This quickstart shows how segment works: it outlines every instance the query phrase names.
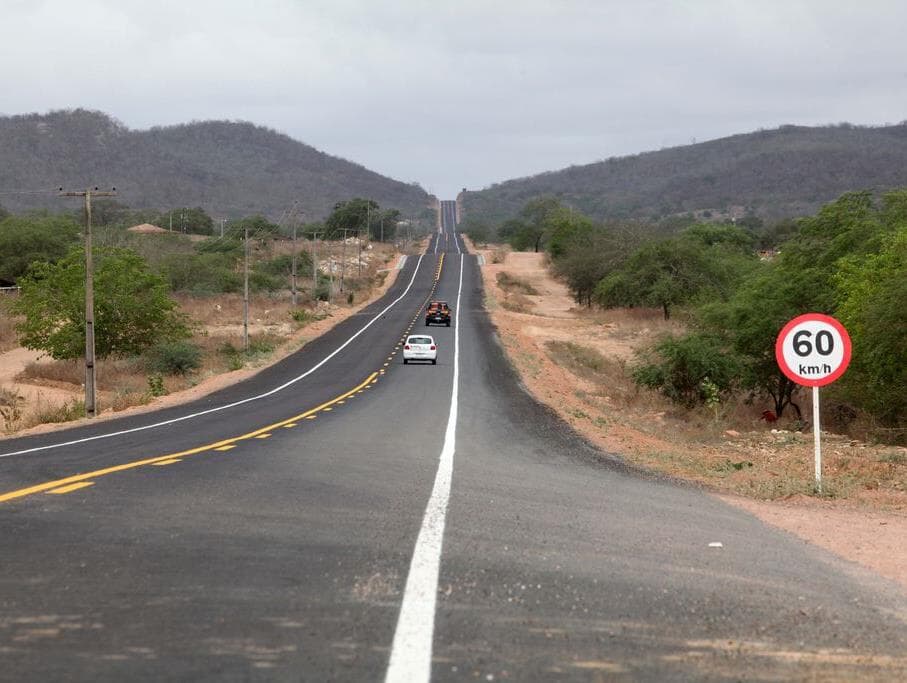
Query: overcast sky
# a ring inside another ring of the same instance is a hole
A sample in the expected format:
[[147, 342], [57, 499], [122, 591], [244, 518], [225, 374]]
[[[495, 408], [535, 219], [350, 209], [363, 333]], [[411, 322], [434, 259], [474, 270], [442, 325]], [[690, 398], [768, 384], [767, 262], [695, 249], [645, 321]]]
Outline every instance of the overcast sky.
[[476, 189], [504, 180], [597, 160], [790, 123], [809, 125], [842, 122], [881, 124], [907, 120], [907, 4], [901, 0], [599, 0], [202, 0], [0, 0], [0, 114], [16, 114], [80, 107], [105, 111], [133, 129], [207, 119], [241, 119], [274, 128], [312, 146], [406, 182], [417, 182], [442, 198], [452, 198], [461, 187]]

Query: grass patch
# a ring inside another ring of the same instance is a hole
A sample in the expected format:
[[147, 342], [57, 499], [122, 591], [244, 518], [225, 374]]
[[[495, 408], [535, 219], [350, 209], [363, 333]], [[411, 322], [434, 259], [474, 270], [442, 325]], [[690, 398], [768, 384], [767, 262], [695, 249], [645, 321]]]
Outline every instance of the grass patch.
[[508, 296], [501, 302], [501, 306], [506, 310], [517, 313], [530, 313], [534, 304], [525, 296], [521, 294], [513, 294]]
[[29, 362], [16, 378], [25, 381], [37, 382], [44, 381], [57, 382], [71, 384], [78, 386], [85, 381], [85, 373], [84, 360], [58, 360], [47, 362]]
[[37, 410], [32, 413], [28, 426], [49, 423], [62, 423], [77, 420], [85, 417], [85, 405], [83, 400], [74, 399], [69, 402], [63, 404], [53, 405], [48, 404], [39, 406]]
[[582, 374], [586, 374], [590, 371], [596, 374], [603, 374], [608, 368], [610, 363], [602, 354], [595, 349], [570, 342], [554, 340], [545, 343], [551, 359], [573, 371], [578, 371]]
[[882, 454], [878, 458], [879, 462], [900, 465], [907, 464], [907, 452], [891, 450]]
[[497, 274], [496, 280], [501, 289], [509, 293], [517, 293], [527, 295], [538, 295], [538, 291], [529, 283], [506, 272], [502, 271]]

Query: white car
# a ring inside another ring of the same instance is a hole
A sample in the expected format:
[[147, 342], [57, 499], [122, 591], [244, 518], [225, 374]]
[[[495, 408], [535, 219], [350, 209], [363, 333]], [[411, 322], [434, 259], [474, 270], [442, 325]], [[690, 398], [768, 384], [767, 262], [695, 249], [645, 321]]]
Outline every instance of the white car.
[[403, 349], [403, 363], [408, 365], [409, 361], [429, 361], [433, 364], [436, 364], [437, 354], [437, 346], [431, 336], [427, 335], [409, 335], [406, 340]]

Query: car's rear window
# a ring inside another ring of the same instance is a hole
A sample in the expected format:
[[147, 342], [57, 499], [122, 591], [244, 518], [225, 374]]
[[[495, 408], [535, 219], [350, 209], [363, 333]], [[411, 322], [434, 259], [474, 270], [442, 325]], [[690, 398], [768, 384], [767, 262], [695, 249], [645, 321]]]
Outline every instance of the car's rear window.
[[414, 344], [431, 344], [432, 342], [431, 337], [409, 337], [409, 343]]

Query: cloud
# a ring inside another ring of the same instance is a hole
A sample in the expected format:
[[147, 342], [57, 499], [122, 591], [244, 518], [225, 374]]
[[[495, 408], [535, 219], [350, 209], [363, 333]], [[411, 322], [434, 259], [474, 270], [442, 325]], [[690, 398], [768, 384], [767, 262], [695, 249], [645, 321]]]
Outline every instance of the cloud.
[[4, 24], [11, 28], [0, 47], [0, 82], [7, 114], [80, 106], [106, 111], [134, 128], [199, 119], [249, 119], [403, 180], [416, 180], [447, 197], [463, 186], [475, 188], [507, 178], [623, 154], [787, 123], [815, 124], [848, 120], [861, 124], [907, 119], [907, 48], [900, 35], [907, 11], [900, 3], [881, 0], [870, 5], [818, 0], [791, 1], [691, 0], [684, 2], [563, 0], [402, 2], [264, 0], [260, 2], [155, 2], [86, 0], [4, 3]]

